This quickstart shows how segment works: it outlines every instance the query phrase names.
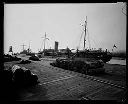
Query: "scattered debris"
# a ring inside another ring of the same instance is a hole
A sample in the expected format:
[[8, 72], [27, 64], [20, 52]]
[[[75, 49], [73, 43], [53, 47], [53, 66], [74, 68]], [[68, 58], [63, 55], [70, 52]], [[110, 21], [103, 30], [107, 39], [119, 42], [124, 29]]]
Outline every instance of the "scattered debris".
[[4, 55], [4, 62], [14, 61], [18, 61], [22, 59], [20, 58], [15, 57], [17, 56], [13, 56], [6, 54], [8, 55]]
[[41, 61], [38, 59], [40, 58], [36, 56], [33, 56], [29, 57], [29, 60], [37, 61]]
[[22, 60], [21, 59], [20, 64], [27, 64], [32, 62], [29, 60]]

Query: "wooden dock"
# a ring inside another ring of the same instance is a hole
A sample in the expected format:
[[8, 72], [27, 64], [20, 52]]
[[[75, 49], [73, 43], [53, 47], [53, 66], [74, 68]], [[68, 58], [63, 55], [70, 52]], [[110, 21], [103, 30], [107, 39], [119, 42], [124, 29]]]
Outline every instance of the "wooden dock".
[[50, 66], [48, 62], [44, 60], [40, 61], [32, 61], [32, 63], [28, 64], [18, 64], [18, 62], [10, 62], [6, 63], [6, 65], [15, 64], [20, 65], [18, 66], [24, 67], [31, 70], [33, 73], [37, 74], [40, 82], [38, 85], [29, 88], [23, 89], [23, 90], [19, 92], [20, 98], [19, 96], [18, 100], [28, 101], [28, 100], [32, 101], [52, 100], [113, 100], [122, 101], [123, 97], [124, 98], [126, 91], [125, 87], [112, 83], [108, 80], [107, 80], [100, 78], [82, 74], [77, 72], [66, 70], [59, 68], [51, 66]]

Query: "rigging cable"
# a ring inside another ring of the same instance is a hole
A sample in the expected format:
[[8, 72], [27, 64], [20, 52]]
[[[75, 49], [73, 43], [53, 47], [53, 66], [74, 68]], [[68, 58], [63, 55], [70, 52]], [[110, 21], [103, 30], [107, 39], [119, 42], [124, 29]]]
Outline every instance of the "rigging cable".
[[[125, 4], [124, 7], [122, 9], [122, 13], [127, 16], [127, 15], [128, 14], [124, 13], [124, 9], [126, 6]], [[125, 10], [126, 10], [126, 9], [125, 8]]]
[[[87, 29], [88, 37], [89, 47], [91, 47], [89, 35], [88, 26]], [[97, 45], [93, 39], [94, 46], [96, 44]]]
[[[89, 32], [87, 27], [88, 36], [89, 34]], [[92, 40], [94, 44], [95, 45], [94, 41], [95, 42], [92, 38]], [[89, 44], [90, 44], [90, 40], [89, 39]], [[90, 37], [91, 39], [91, 36]], [[92, 45], [90, 45], [90, 46], [91, 46]]]
[[97, 44], [98, 48], [101, 48], [101, 44], [103, 44], [101, 42], [97, 40], [98, 41], [94, 40], [96, 41], [95, 44]]
[[96, 41], [91, 37], [94, 44], [94, 46], [100, 47], [98, 46], [100, 46], [98, 42], [94, 42]]
[[78, 48], [80, 47], [80, 44], [83, 34], [84, 31], [82, 31], [81, 36], [79, 41]]
[[43, 42], [45, 41], [41, 41], [42, 44], [41, 45], [40, 52], [42, 48], [43, 50]]
[[91, 49], [91, 46], [89, 36], [89, 32], [87, 27], [88, 39], [89, 45], [89, 49]]

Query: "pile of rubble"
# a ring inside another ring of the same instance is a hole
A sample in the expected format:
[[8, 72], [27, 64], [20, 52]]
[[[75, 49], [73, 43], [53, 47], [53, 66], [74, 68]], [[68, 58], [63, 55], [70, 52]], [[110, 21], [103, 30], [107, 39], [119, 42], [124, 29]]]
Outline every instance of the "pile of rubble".
[[20, 85], [26, 86], [33, 85], [38, 83], [38, 79], [37, 75], [33, 74], [30, 70], [25, 68], [26, 67], [22, 67], [22, 68], [17, 65], [15, 65], [11, 68], [13, 75], [12, 80], [15, 84]]
[[68, 70], [79, 72], [85, 74], [89, 74], [104, 73], [105, 71], [104, 67], [103, 69], [104, 64], [101, 60], [89, 61], [76, 60], [68, 59], [55, 59], [57, 60], [51, 63], [50, 64], [50, 65], [61, 68]]
[[22, 60], [18, 63], [23, 64], [28, 64], [32, 62], [29, 60]]
[[[9, 62], [9, 61], [18, 61], [22, 59], [17, 57], [17, 56], [9, 55], [8, 53], [7, 55], [3, 55], [4, 56], [4, 62]], [[38, 56], [31, 56], [29, 57], [29, 60], [33, 60], [33, 61], [40, 61], [39, 57]], [[23, 63], [29, 63], [30, 61], [27, 60], [27, 61], [26, 60], [22, 60], [21, 64], [23, 62]], [[29, 61], [27, 62], [27, 61]], [[26, 62], [25, 61], [26, 61]]]
[[34, 85], [38, 83], [38, 79], [37, 75], [33, 74], [30, 70], [25, 68], [26, 67], [21, 67], [17, 65], [14, 65], [14, 66], [7, 68], [9, 69], [5, 69], [1, 72], [4, 74], [3, 79], [4, 80], [6, 81], [4, 82], [8, 82], [13, 85], [23, 87]]
[[0, 96], [0, 98], [3, 100], [8, 100], [6, 99], [12, 100], [16, 100], [18, 98], [20, 89], [24, 89], [31, 86], [37, 85], [39, 83], [37, 75], [33, 74], [30, 70], [23, 67], [17, 66], [19, 65], [15, 65], [13, 66], [11, 68], [11, 66], [8, 68], [4, 67], [4, 69], [1, 69], [0, 72], [0, 78], [1, 86], [0, 93], [1, 91]]
[[29, 57], [29, 60], [37, 61], [41, 61], [38, 59], [40, 58], [36, 56], [33, 56]]
[[18, 61], [22, 59], [20, 58], [15, 57], [17, 56], [13, 56], [6, 54], [8, 55], [4, 55], [4, 62], [14, 61]]

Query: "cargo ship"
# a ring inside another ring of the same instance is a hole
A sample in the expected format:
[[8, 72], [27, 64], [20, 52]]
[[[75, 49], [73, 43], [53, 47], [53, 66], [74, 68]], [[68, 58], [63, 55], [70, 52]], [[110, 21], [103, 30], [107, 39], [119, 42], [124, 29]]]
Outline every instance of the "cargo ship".
[[87, 58], [100, 59], [105, 63], [111, 60], [112, 56], [110, 52], [109, 53], [106, 48], [106, 51], [100, 50], [94, 50], [86, 49], [85, 47], [86, 37], [87, 23], [87, 17], [86, 15], [86, 20], [84, 26], [85, 26], [84, 29], [85, 34], [84, 37], [84, 49], [82, 50], [78, 50], [77, 48], [77, 51], [75, 55], [75, 57], [80, 57], [84, 58], [82, 57]]

